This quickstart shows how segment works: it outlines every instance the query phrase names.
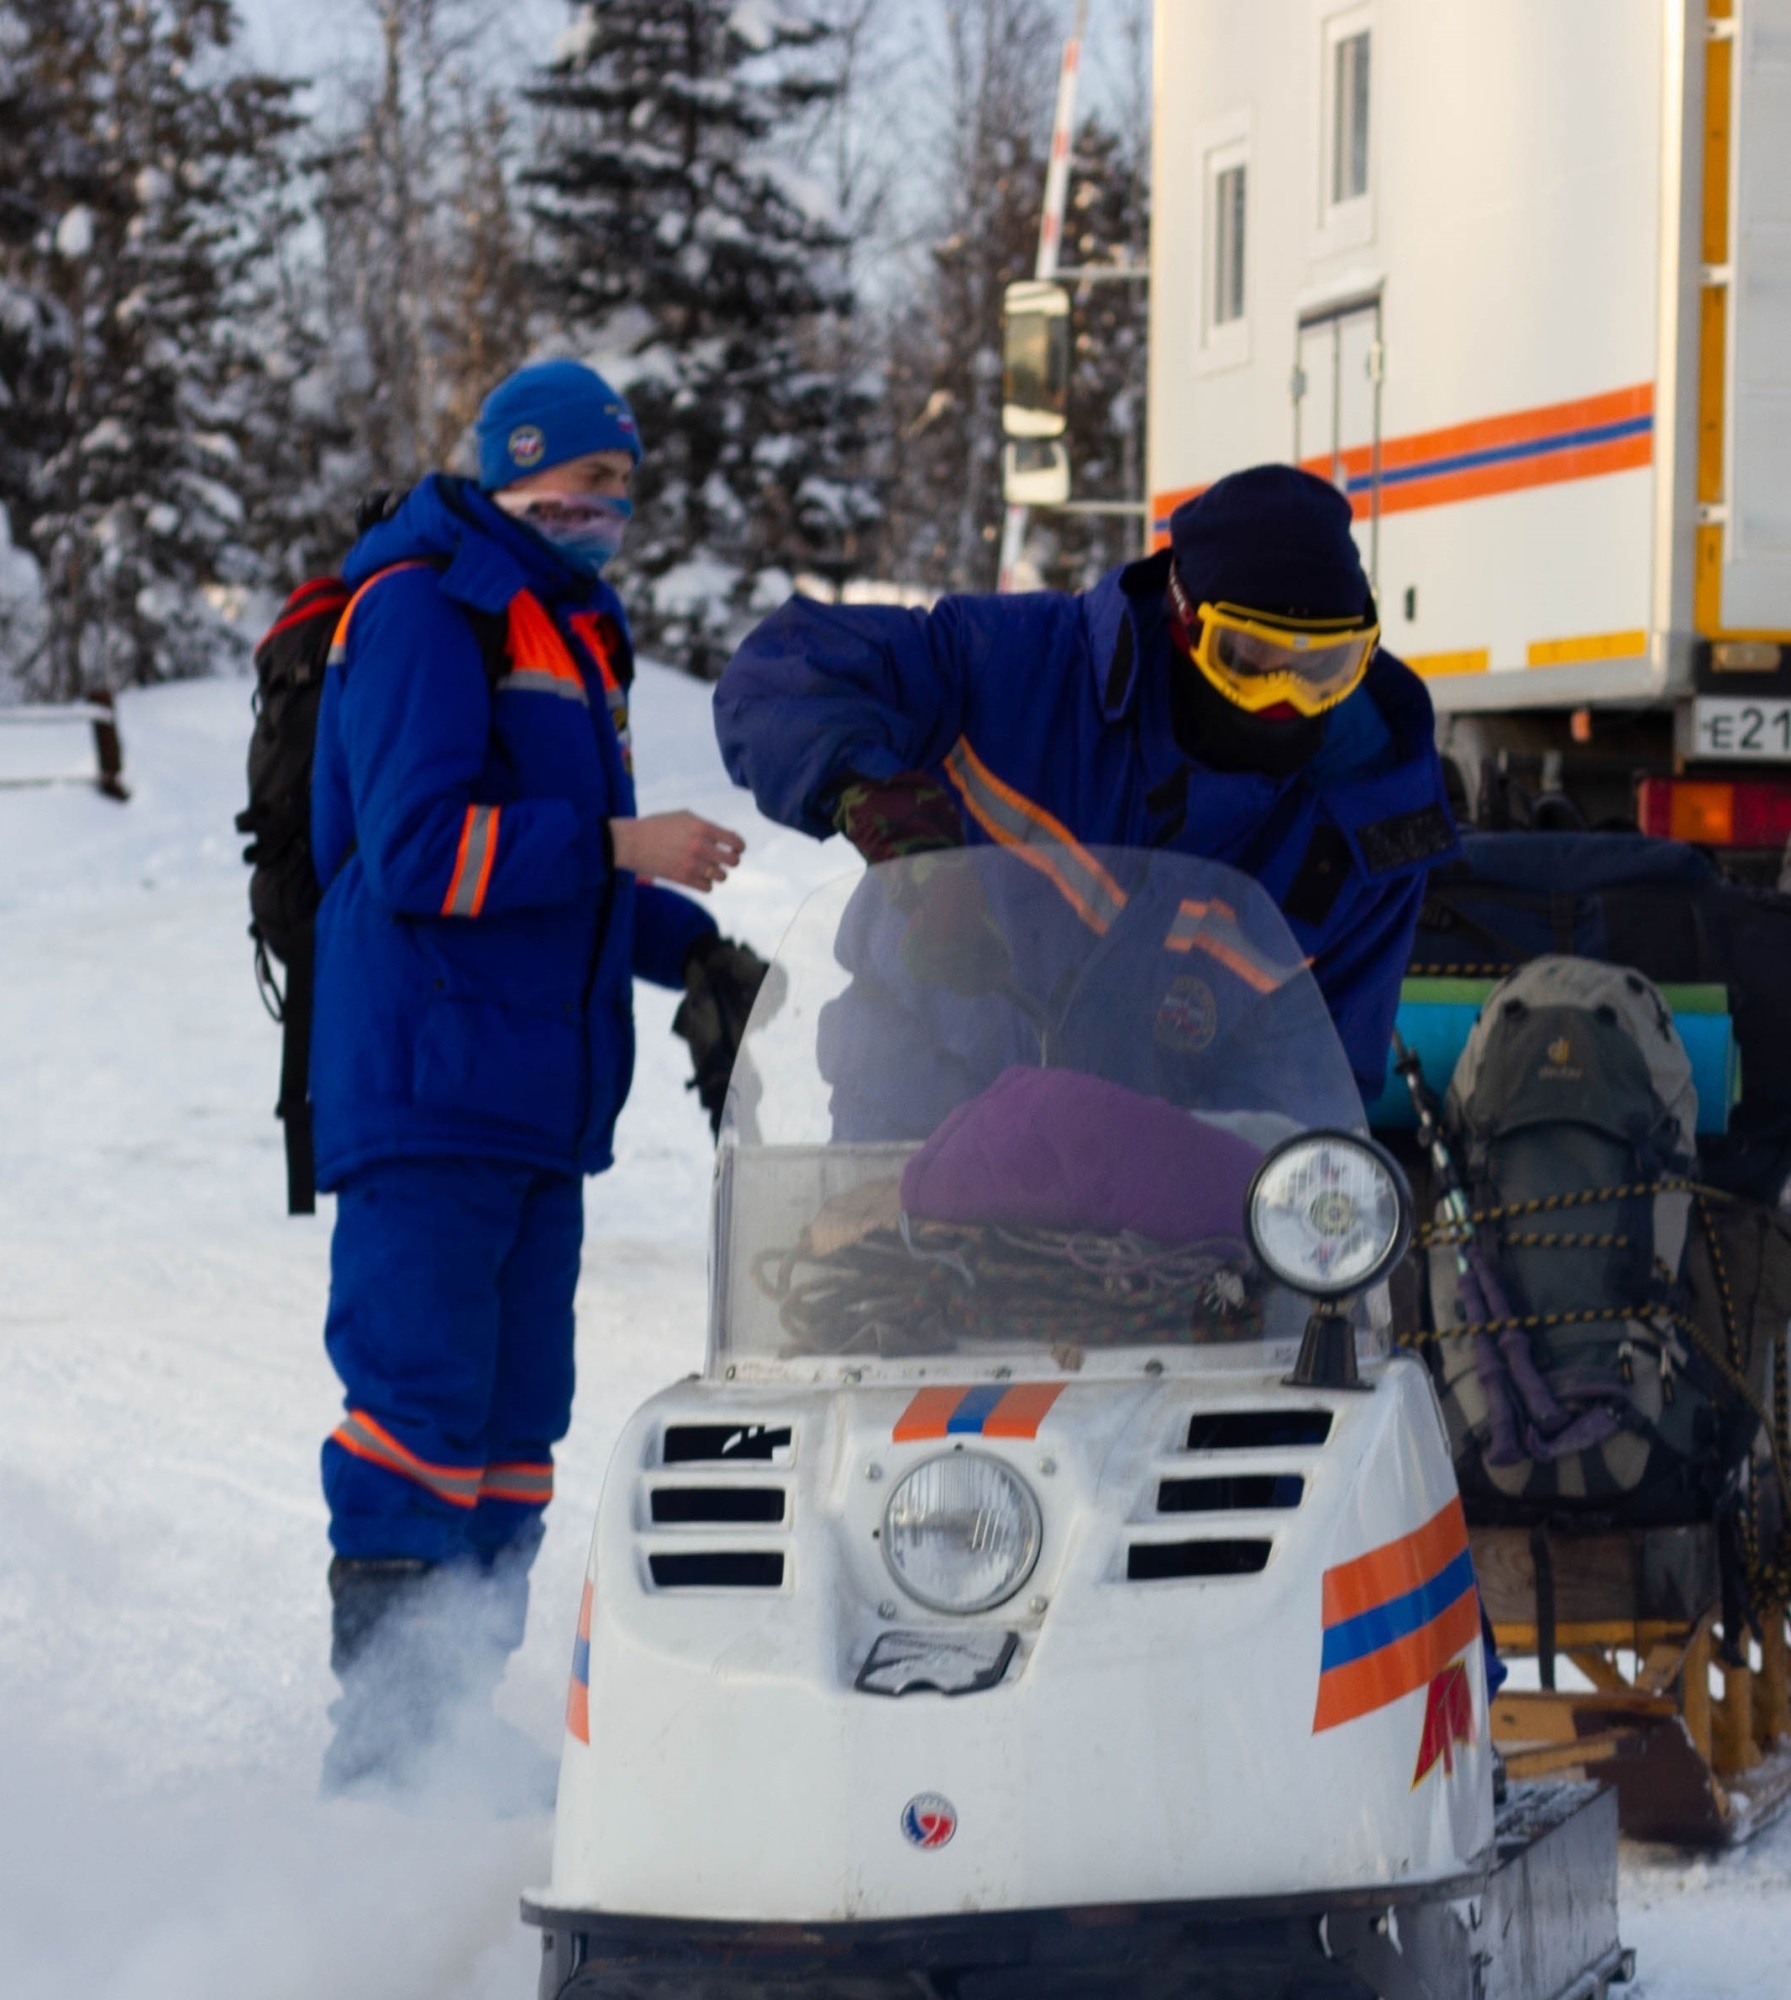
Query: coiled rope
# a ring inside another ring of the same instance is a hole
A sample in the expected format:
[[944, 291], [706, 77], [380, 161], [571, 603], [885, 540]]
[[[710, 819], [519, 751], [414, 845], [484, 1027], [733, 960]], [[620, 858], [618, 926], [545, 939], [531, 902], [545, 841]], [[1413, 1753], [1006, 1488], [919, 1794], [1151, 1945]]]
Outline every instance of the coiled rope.
[[1019, 1339], [1080, 1349], [1158, 1340], [1185, 1343], [1259, 1338], [1262, 1309], [1258, 1289], [1247, 1282], [1248, 1250], [1228, 1237], [1171, 1249], [1130, 1232], [1102, 1234], [904, 1221], [900, 1228], [874, 1228], [851, 1243], [819, 1255], [801, 1245], [764, 1251], [752, 1264], [754, 1282], [775, 1304], [793, 1352], [891, 1356], [947, 1351], [963, 1342]]

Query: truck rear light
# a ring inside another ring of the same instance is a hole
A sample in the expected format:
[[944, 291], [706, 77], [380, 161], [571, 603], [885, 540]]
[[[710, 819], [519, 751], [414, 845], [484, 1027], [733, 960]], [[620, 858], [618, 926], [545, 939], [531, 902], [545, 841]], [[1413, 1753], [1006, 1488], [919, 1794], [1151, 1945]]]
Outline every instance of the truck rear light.
[[1638, 821], [1643, 833], [1708, 846], [1755, 848], [1781, 848], [1791, 836], [1791, 785], [1764, 781], [1725, 782], [1652, 778], [1642, 780], [1638, 789]]

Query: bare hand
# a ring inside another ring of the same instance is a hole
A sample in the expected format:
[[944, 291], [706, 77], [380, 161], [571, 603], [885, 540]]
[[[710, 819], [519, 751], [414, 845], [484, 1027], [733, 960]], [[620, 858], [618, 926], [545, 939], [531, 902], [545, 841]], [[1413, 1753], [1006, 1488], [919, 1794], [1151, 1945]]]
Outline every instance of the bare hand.
[[609, 823], [615, 865], [636, 875], [667, 882], [705, 894], [722, 881], [741, 858], [745, 843], [740, 836], [689, 811], [680, 810], [635, 818], [613, 818]]

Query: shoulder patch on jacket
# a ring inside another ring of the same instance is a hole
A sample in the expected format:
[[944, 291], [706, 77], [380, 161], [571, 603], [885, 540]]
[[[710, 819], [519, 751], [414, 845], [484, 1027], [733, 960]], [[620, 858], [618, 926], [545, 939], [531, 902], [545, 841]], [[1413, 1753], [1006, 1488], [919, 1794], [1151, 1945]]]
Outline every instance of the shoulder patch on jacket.
[[1335, 825], [1322, 821], [1313, 831], [1301, 863], [1281, 903], [1282, 912], [1291, 920], [1314, 927], [1322, 925], [1330, 915], [1338, 894], [1351, 871], [1351, 858], [1347, 839]]
[[1360, 827], [1356, 831], [1357, 844], [1370, 871], [1379, 874], [1422, 863], [1453, 848], [1457, 836], [1443, 808], [1433, 805]]

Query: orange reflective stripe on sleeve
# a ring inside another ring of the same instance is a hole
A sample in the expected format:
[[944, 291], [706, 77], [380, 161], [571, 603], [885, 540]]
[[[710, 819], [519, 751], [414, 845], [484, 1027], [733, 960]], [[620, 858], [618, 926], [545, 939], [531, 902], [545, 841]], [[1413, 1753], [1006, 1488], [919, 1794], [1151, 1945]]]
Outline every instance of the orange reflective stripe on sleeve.
[[946, 758], [944, 768], [974, 818], [995, 842], [1013, 848], [1022, 859], [1046, 875], [1089, 927], [1103, 936], [1129, 900], [1117, 881], [1059, 820], [997, 777], [977, 755], [965, 737], [961, 737]]
[[444, 916], [476, 917], [481, 915], [497, 849], [501, 807], [477, 805], [467, 807], [450, 884], [441, 910]]
[[1182, 954], [1198, 950], [1224, 966], [1260, 994], [1272, 993], [1302, 968], [1297, 964], [1281, 964], [1250, 942], [1230, 905], [1216, 898], [1206, 901], [1182, 900], [1164, 942], [1164, 949]]
[[481, 1500], [501, 1500], [540, 1507], [548, 1505], [553, 1495], [553, 1468], [551, 1463], [514, 1463], [493, 1465], [486, 1469], [479, 1490]]
[[327, 660], [329, 666], [340, 666], [346, 658], [350, 622], [354, 612], [363, 597], [378, 583], [405, 570], [432, 567], [423, 559], [411, 559], [390, 566], [375, 573], [360, 585], [349, 599], [337, 622]]
[[485, 1468], [447, 1466], [430, 1463], [411, 1453], [365, 1412], [351, 1410], [332, 1434], [332, 1442], [351, 1454], [410, 1480], [451, 1506], [470, 1509], [476, 1506]]

